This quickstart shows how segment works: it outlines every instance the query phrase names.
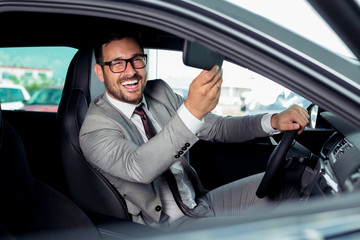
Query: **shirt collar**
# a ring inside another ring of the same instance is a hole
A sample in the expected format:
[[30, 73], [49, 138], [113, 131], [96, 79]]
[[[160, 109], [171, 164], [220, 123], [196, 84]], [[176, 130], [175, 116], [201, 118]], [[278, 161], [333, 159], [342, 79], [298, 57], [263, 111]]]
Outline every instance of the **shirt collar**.
[[141, 102], [138, 104], [133, 104], [122, 102], [113, 98], [109, 96], [107, 92], [105, 92], [105, 95], [108, 101], [113, 105], [127, 117], [130, 119], [131, 118], [136, 107], [138, 106], [142, 103], [144, 103], [146, 109], [148, 108], [147, 103], [144, 96], [142, 98]]

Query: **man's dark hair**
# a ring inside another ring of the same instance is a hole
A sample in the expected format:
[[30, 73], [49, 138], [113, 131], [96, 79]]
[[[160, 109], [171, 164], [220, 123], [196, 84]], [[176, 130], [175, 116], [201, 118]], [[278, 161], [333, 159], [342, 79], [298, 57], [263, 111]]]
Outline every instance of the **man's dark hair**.
[[102, 33], [98, 38], [96, 43], [94, 47], [95, 57], [97, 63], [102, 62], [103, 62], [102, 47], [103, 45], [108, 43], [114, 40], [119, 40], [125, 38], [133, 38], [138, 44], [144, 53], [144, 49], [141, 34], [139, 31], [131, 29], [123, 29], [119, 30], [109, 29], [105, 29]]

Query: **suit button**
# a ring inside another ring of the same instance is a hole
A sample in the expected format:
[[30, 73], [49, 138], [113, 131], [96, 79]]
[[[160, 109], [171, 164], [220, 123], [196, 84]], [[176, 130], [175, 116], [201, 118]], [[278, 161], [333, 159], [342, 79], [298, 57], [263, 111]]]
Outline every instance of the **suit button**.
[[182, 147], [183, 152], [184, 151], [187, 150], [187, 147]]
[[158, 213], [159, 212], [162, 210], [162, 207], [158, 205], [155, 207], [155, 209]]
[[181, 156], [179, 154], [175, 156], [175, 158], [179, 158]]
[[183, 151], [179, 151], [178, 154], [178, 155], [182, 155], [184, 152]]
[[190, 145], [190, 143], [186, 143], [185, 146], [185, 147], [189, 147]]

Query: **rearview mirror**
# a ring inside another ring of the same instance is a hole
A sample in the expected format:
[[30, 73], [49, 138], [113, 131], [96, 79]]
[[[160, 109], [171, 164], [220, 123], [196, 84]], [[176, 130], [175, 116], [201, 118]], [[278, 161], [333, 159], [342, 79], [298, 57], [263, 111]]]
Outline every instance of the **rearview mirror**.
[[317, 120], [319, 112], [319, 109], [317, 105], [313, 104], [311, 104], [307, 109], [309, 113], [310, 117], [309, 121], [308, 126], [309, 127], [313, 129], [315, 129], [317, 124]]
[[224, 58], [224, 56], [209, 49], [203, 46], [198, 43], [185, 40], [183, 52], [183, 60], [184, 64], [188, 66], [202, 69], [209, 70], [215, 65], [217, 65], [221, 68]]

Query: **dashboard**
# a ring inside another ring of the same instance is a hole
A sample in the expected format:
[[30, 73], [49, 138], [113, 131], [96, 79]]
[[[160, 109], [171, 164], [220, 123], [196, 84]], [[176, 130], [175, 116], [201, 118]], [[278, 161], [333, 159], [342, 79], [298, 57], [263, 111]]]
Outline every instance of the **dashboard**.
[[325, 143], [322, 148], [320, 154], [321, 155], [319, 176], [316, 185], [319, 191], [326, 195], [338, 195], [342, 192], [352, 192], [360, 188], [360, 131], [347, 123], [333, 114], [328, 112], [319, 113], [322, 119], [323, 119], [334, 128], [335, 132]]

